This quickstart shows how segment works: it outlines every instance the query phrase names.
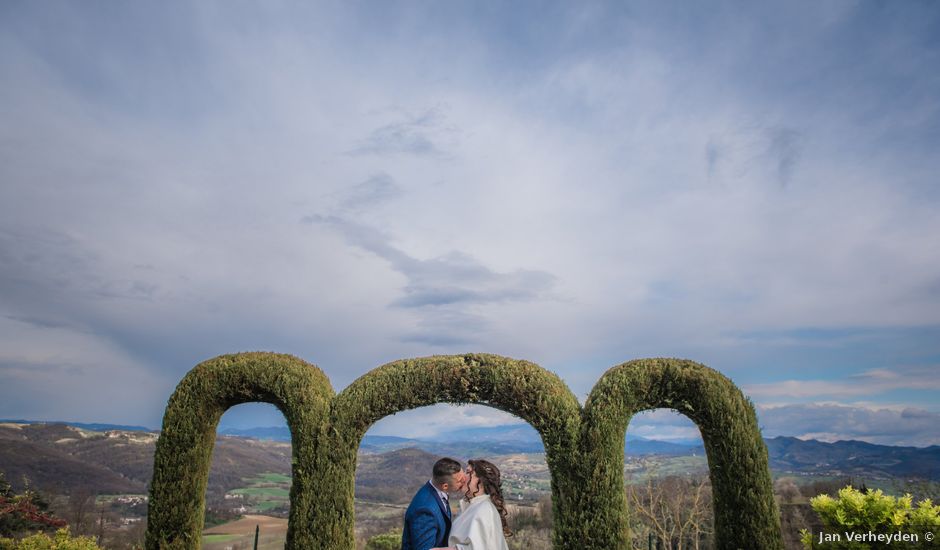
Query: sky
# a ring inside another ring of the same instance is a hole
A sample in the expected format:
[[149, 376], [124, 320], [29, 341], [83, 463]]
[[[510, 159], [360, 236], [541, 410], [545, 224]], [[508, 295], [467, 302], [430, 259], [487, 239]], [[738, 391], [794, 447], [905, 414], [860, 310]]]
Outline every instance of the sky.
[[[168, 397], [190, 367], [220, 354], [259, 349], [293, 354], [321, 367], [338, 392], [370, 369], [400, 358], [479, 351], [526, 359], [559, 374], [582, 401], [604, 371], [629, 359], [676, 356], [702, 362], [731, 378], [754, 401], [764, 434], [922, 446], [940, 443], [940, 110], [940, 5], [934, 2], [463, 2], [241, 2], [81, 3], [13, 1], [0, 2], [0, 417], [159, 426]], [[432, 437], [456, 426], [487, 426], [519, 421], [487, 407], [438, 406], [382, 419], [371, 433]], [[665, 440], [695, 437], [695, 425], [665, 410], [636, 418], [630, 433]], [[222, 417], [229, 427], [268, 426], [284, 420], [270, 405], [242, 405]]]

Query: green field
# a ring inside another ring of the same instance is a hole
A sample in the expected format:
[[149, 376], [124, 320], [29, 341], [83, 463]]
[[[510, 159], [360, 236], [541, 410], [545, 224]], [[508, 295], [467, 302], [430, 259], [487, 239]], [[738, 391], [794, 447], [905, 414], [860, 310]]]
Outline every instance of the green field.
[[706, 456], [679, 456], [675, 457], [649, 456], [626, 462], [624, 469], [625, 484], [645, 483], [649, 479], [670, 476], [707, 476], [709, 471]]
[[280, 507], [284, 506], [288, 503], [287, 500], [281, 500], [277, 501], [273, 500], [265, 500], [257, 503], [256, 507], [259, 511], [266, 512], [274, 509]]
[[278, 487], [244, 487], [230, 491], [231, 494], [238, 494], [256, 496], [262, 496], [279, 498], [283, 499], [289, 497], [289, 489]]
[[264, 473], [252, 478], [243, 479], [246, 483], [253, 484], [272, 483], [277, 484], [285, 484], [289, 485], [291, 482], [291, 476], [277, 473], [272, 473]]
[[242, 495], [244, 504], [247, 508], [256, 513], [265, 513], [275, 509], [289, 507], [291, 477], [283, 474], [267, 472], [242, 480], [247, 485], [228, 491], [228, 495]]
[[207, 544], [222, 543], [231, 541], [236, 539], [243, 538], [243, 535], [225, 534], [213, 534], [209, 535], [203, 535], [203, 544]]

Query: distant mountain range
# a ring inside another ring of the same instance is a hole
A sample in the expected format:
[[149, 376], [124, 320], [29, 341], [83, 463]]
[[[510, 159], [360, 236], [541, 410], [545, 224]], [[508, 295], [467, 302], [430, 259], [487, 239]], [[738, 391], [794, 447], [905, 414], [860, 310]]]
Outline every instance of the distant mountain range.
[[4, 423], [19, 424], [61, 424], [92, 431], [97, 431], [102, 432], [112, 430], [154, 432], [159, 432], [159, 429], [155, 429], [141, 426], [100, 423], [85, 423], [55, 420], [53, 421], [41, 421], [17, 419], [0, 419], [0, 424]]
[[[9, 482], [19, 489], [24, 486], [23, 477], [27, 477], [32, 485], [50, 493], [70, 494], [76, 491], [103, 494], [144, 494], [153, 472], [153, 456], [158, 433], [140, 430], [110, 430], [100, 431], [63, 424], [0, 422], [0, 468]], [[242, 479], [261, 472], [290, 473], [291, 449], [288, 443], [221, 436], [216, 439], [209, 479], [209, 492], [223, 492], [242, 483]]]
[[[766, 440], [772, 471], [783, 473], [880, 478], [892, 477], [940, 480], [940, 445], [923, 448], [877, 445], [859, 441], [840, 441], [831, 443], [780, 436]], [[538, 432], [528, 424], [503, 426], [467, 428], [455, 430], [436, 438], [406, 438], [391, 436], [365, 435], [359, 450], [368, 453], [382, 453], [400, 449], [417, 448], [433, 454], [463, 457], [485, 454], [541, 453], [544, 449]], [[653, 455], [668, 456], [680, 456], [705, 455], [702, 442], [667, 442], [648, 439], [627, 434], [624, 454], [637, 457]], [[289, 432], [286, 427], [251, 430], [222, 430], [227, 435], [289, 441]]]
[[[483, 452], [494, 454], [539, 453], [544, 451], [541, 438], [536, 430], [527, 424], [501, 426], [465, 428], [454, 430], [435, 438], [408, 438], [392, 436], [366, 435], [360, 447], [362, 451], [375, 453], [413, 447], [437, 454], [450, 454], [460, 456]], [[701, 443], [674, 443], [654, 440], [628, 435], [625, 447], [626, 454], [635, 456], [652, 455], [684, 456], [705, 453]], [[291, 441], [288, 427], [268, 427], [247, 429], [223, 429], [218, 432], [223, 435], [279, 441]]]
[[772, 468], [777, 471], [798, 472], [811, 472], [820, 475], [828, 473], [862, 478], [871, 477], [887, 477], [940, 480], [940, 446], [936, 445], [924, 448], [876, 445], [860, 441], [842, 441], [827, 443], [814, 440], [803, 440], [792, 437], [777, 437], [765, 440]]
[[[8, 480], [17, 481], [23, 473], [43, 477], [62, 477], [72, 472], [88, 479], [97, 487], [112, 487], [117, 492], [140, 490], [149, 479], [152, 467], [152, 449], [158, 433], [143, 427], [105, 424], [32, 422], [0, 420], [0, 471], [6, 471]], [[876, 445], [858, 441], [823, 442], [786, 437], [765, 439], [772, 469], [779, 474], [830, 476], [850, 476], [858, 478], [899, 478], [940, 480], [940, 445], [923, 448]], [[543, 449], [539, 434], [528, 425], [457, 429], [437, 438], [407, 438], [366, 434], [359, 449], [363, 456], [413, 449], [437, 456], [447, 455], [459, 458], [541, 453]], [[273, 471], [290, 470], [289, 431], [285, 426], [244, 430], [221, 429], [213, 462], [219, 466], [211, 478], [221, 487], [236, 482], [245, 471], [266, 467]], [[656, 441], [628, 435], [624, 452], [631, 457], [704, 455], [703, 445]]]

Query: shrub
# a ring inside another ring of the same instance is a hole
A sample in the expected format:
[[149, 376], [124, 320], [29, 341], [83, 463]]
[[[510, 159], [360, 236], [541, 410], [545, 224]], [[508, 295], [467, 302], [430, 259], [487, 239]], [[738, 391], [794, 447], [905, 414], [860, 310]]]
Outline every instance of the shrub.
[[[928, 499], [919, 502], [916, 507], [912, 506], [912, 496], [906, 495], [898, 498], [885, 494], [880, 490], [861, 491], [848, 486], [838, 491], [838, 499], [825, 494], [812, 498], [810, 502], [813, 509], [819, 516], [824, 528], [822, 536], [803, 530], [801, 538], [804, 548], [867, 550], [873, 548], [883, 548], [890, 544], [890, 548], [940, 548], [940, 542], [935, 539], [940, 530], [940, 506], [936, 506]], [[855, 535], [871, 538], [871, 534], [878, 535], [914, 535], [917, 541], [893, 540], [889, 543], [852, 540]], [[927, 533], [932, 540], [926, 540]]]
[[31, 489], [28, 481], [24, 478], [26, 487], [21, 494], [14, 493], [11, 485], [6, 479], [4, 473], [0, 471], [0, 537], [11, 537], [19, 533], [29, 532], [39, 530], [49, 530], [65, 526], [66, 522], [59, 518], [54, 517], [49, 511], [49, 505], [39, 494]]
[[396, 529], [385, 533], [376, 535], [368, 539], [365, 546], [366, 550], [398, 550], [401, 548], [402, 538], [402, 529]]
[[92, 537], [79, 537], [73, 538], [70, 536], [68, 526], [59, 530], [51, 537], [43, 533], [38, 533], [18, 541], [11, 539], [0, 539], [0, 550], [101, 550]]

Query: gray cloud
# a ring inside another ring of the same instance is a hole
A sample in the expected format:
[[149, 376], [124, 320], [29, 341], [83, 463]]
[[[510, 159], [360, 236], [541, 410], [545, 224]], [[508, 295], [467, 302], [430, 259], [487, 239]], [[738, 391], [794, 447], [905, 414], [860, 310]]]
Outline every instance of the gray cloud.
[[862, 407], [838, 404], [795, 404], [782, 406], [759, 406], [759, 416], [765, 438], [783, 435], [827, 441], [855, 439], [877, 444], [923, 446], [940, 444], [940, 413], [910, 407], [888, 408], [876, 405]]
[[[339, 232], [352, 245], [368, 251], [388, 262], [393, 270], [405, 276], [407, 282], [403, 288], [403, 295], [391, 301], [390, 306], [418, 311], [422, 318], [421, 323], [425, 329], [404, 337], [403, 341], [440, 345], [455, 345], [479, 340], [479, 332], [488, 325], [482, 316], [470, 313], [469, 309], [483, 305], [528, 302], [550, 298], [556, 277], [544, 271], [521, 269], [506, 273], [496, 272], [471, 256], [456, 251], [426, 260], [415, 258], [392, 244], [393, 238], [374, 228], [339, 216], [308, 215], [301, 220], [305, 223], [325, 225]], [[459, 336], [476, 333], [477, 337]]]
[[395, 300], [391, 305], [407, 308], [417, 308], [457, 304], [483, 304], [505, 302], [524, 302], [548, 297], [556, 278], [546, 271], [522, 269], [507, 273], [499, 273], [487, 267], [473, 257], [456, 251], [426, 260], [417, 259], [391, 244], [392, 238], [378, 230], [338, 216], [312, 216], [304, 217], [304, 222], [325, 224], [340, 232], [349, 243], [373, 253], [387, 261], [393, 269], [406, 277], [408, 282], [404, 288], [404, 296]]
[[[756, 405], [759, 423], [764, 437], [788, 436], [832, 442], [840, 440], [859, 440], [877, 444], [892, 445], [927, 446], [940, 444], [940, 413], [914, 407], [871, 404], [867, 405], [830, 403], [799, 403], [786, 405]], [[697, 426], [688, 418], [670, 409], [657, 409], [636, 415], [628, 427], [628, 433], [654, 439], [675, 440], [697, 440], [701, 437]]]
[[51, 328], [74, 328], [68, 323], [57, 320], [35, 317], [11, 315], [3, 315], [4, 318], [15, 321], [31, 325], [38, 328], [42, 328], [46, 329]]
[[[804, 399], [856, 399], [875, 386], [841, 381], [882, 367], [879, 357], [896, 357], [899, 364], [936, 364], [940, 266], [937, 250], [937, 80], [922, 70], [937, 57], [936, 5], [911, 3], [886, 11], [875, 4], [756, 4], [732, 9], [694, 8], [690, 19], [675, 5], [652, 3], [624, 11], [605, 4], [547, 10], [524, 4], [483, 11], [457, 4], [389, 9], [354, 4], [230, 5], [156, 3], [70, 9], [26, 1], [4, 10], [0, 30], [0, 249], [0, 346], [10, 358], [84, 367], [85, 376], [1, 384], [0, 406], [12, 403], [16, 394], [41, 396], [51, 415], [75, 418], [80, 410], [118, 421], [139, 402], [144, 423], [155, 426], [167, 396], [188, 367], [220, 353], [249, 349], [284, 350], [320, 363], [338, 388], [378, 363], [459, 346], [535, 359], [555, 370], [582, 395], [610, 364], [640, 356], [682, 355], [707, 363], [778, 400], [790, 381], [810, 378], [821, 383]], [[908, 382], [892, 391], [927, 410], [937, 405]], [[848, 326], [871, 330], [871, 336], [848, 342], [838, 332]], [[816, 338], [786, 336], [807, 326], [824, 329]], [[784, 339], [739, 337], [748, 333], [782, 335]]]
[[761, 384], [752, 384], [744, 386], [744, 391], [751, 396], [766, 402], [779, 402], [783, 400], [827, 397], [832, 398], [851, 398], [872, 397], [899, 390], [940, 390], [940, 371], [933, 365], [932, 367], [894, 367], [890, 369], [885, 368], [868, 370], [839, 379], [784, 380]]
[[770, 180], [783, 188], [787, 187], [793, 178], [804, 150], [805, 137], [802, 131], [782, 124], [768, 124], [760, 119], [738, 123], [724, 131], [714, 133], [708, 137], [704, 147], [707, 180], [717, 179], [727, 181], [742, 181], [751, 183]]
[[445, 119], [441, 108], [433, 108], [416, 115], [404, 114], [404, 119], [389, 123], [376, 128], [348, 154], [353, 155], [385, 155], [406, 154], [419, 156], [442, 157], [448, 156], [440, 143], [454, 130], [445, 124]]
[[[800, 403], [780, 406], [758, 405], [757, 410], [763, 437], [791, 436], [831, 442], [841, 440], [859, 440], [877, 444], [892, 445], [927, 446], [940, 444], [940, 413], [914, 407], [876, 405], [850, 405], [834, 403]], [[686, 417], [669, 409], [657, 409], [637, 415], [631, 422], [628, 433], [654, 439], [691, 440], [700, 438], [699, 429]]]
[[705, 156], [708, 179], [710, 180], [715, 175], [719, 163], [722, 157], [722, 151], [720, 145], [716, 142], [714, 138], [710, 138], [706, 144], [705, 149]]
[[54, 229], [42, 229], [31, 233], [0, 227], [0, 262], [4, 266], [0, 274], [0, 294], [3, 298], [4, 317], [29, 323], [40, 328], [57, 328], [68, 327], [74, 330], [86, 330], [91, 320], [77, 312], [86, 308], [83, 304], [94, 304], [99, 301], [152, 300], [157, 286], [144, 280], [118, 277], [103, 268], [105, 263], [87, 242]]
[[802, 152], [804, 138], [801, 133], [794, 129], [778, 126], [768, 129], [768, 151], [776, 166], [777, 179], [780, 185], [785, 187], [790, 183]]
[[401, 188], [392, 177], [385, 173], [377, 173], [343, 193], [344, 197], [340, 203], [340, 209], [348, 211], [359, 211], [393, 199], [401, 197], [403, 193]]
[[457, 336], [457, 331], [465, 331], [467, 327], [462, 326], [458, 327], [452, 327], [452, 332], [446, 334], [438, 329], [423, 331], [418, 331], [404, 335], [401, 339], [401, 342], [423, 344], [435, 347], [451, 348], [464, 347], [472, 344], [476, 344], [477, 340], [473, 338]]
[[53, 362], [24, 359], [18, 360], [4, 360], [0, 359], [0, 372], [6, 377], [43, 377], [60, 375], [81, 376], [87, 374], [87, 369], [80, 365], [74, 365], [64, 364], [58, 361]]
[[463, 308], [443, 307], [425, 308], [420, 311], [420, 318], [414, 329], [407, 332], [400, 339], [405, 342], [424, 344], [440, 348], [462, 349], [477, 348], [485, 341], [488, 333], [491, 329], [489, 321], [484, 316], [468, 312]]

